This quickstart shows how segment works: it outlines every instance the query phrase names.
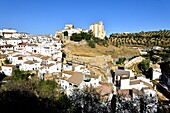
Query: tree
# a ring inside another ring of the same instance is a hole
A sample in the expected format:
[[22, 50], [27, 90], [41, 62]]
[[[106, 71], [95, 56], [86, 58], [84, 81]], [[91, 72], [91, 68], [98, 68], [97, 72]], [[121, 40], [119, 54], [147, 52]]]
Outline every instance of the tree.
[[94, 37], [93, 31], [91, 30], [88, 31], [89, 37], [92, 37], [90, 38]]
[[[54, 92], [53, 95], [57, 96], [55, 97], [49, 97], [51, 98], [44, 96], [46, 97], [39, 96], [36, 91], [37, 85], [40, 82], [38, 81], [28, 80], [18, 80], [16, 81], [12, 81], [9, 83], [0, 88], [0, 109], [1, 113], [43, 113], [76, 113], [74, 107], [76, 106], [72, 106], [68, 98], [65, 94], [62, 93], [58, 95]], [[40, 81], [41, 82], [40, 84], [46, 85], [45, 86], [46, 88], [47, 84], [49, 87], [53, 87], [50, 89], [54, 88], [54, 82], [44, 81]], [[40, 86], [43, 87], [42, 85]]]
[[80, 34], [83, 40], [84, 38], [86, 41], [91, 40], [92, 36], [88, 33], [82, 32]]
[[150, 57], [152, 58], [151, 59], [152, 61], [158, 63], [156, 62], [160, 61], [160, 57], [155, 55], [154, 55]]
[[83, 40], [83, 36], [82, 38], [81, 34], [73, 33], [70, 39], [70, 40], [78, 42]]
[[116, 61], [116, 64], [123, 64], [126, 59], [125, 57], [121, 57], [117, 60], [119, 61]]
[[149, 70], [150, 64], [150, 60], [148, 59], [143, 60], [140, 64], [139, 62], [139, 67], [142, 72], [145, 72]]
[[71, 96], [69, 98], [72, 104], [72, 106], [77, 106], [77, 109], [79, 109], [79, 112], [82, 113], [110, 113], [111, 111], [111, 102], [102, 102], [100, 97], [100, 93], [99, 95], [95, 90], [88, 92], [90, 91], [87, 91], [75, 90]]
[[6, 58], [4, 61], [5, 64], [11, 64], [12, 62], [8, 59]]
[[112, 77], [113, 81], [112, 79], [113, 83], [115, 80], [115, 73], [111, 68], [110, 72], [112, 76]]
[[113, 104], [117, 103], [116, 104], [116, 106], [111, 105], [114, 107], [114, 108], [116, 113], [155, 113], [157, 112], [158, 102], [156, 95], [155, 96], [151, 96], [147, 94], [143, 94], [143, 96], [140, 96], [132, 97], [128, 99], [127, 98], [120, 95], [118, 96], [114, 96], [116, 97], [112, 96], [116, 99]]
[[21, 70], [17, 68], [12, 71], [12, 76], [14, 76], [14, 78], [24, 79], [28, 79], [29, 76], [33, 76], [35, 74], [32, 74], [27, 71], [21, 71]]
[[103, 38], [106, 40], [108, 40], [108, 37], [106, 36]]
[[92, 48], [95, 48], [95, 44], [92, 40], [88, 40], [90, 41], [87, 41], [89, 46]]
[[56, 85], [58, 84], [54, 81], [47, 80], [47, 81], [42, 80], [39, 82], [38, 83], [36, 86], [36, 91], [39, 96], [43, 98], [46, 98], [44, 97], [49, 98], [53, 97], [58, 96], [57, 93], [58, 93], [56, 89], [58, 85]]
[[64, 36], [68, 36], [68, 31], [64, 31]]

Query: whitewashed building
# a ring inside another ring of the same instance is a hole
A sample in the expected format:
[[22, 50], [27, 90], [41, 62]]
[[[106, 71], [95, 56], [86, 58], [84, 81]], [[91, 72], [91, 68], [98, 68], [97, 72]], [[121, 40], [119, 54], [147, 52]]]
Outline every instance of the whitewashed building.
[[2, 73], [3, 71], [5, 75], [8, 76], [12, 76], [12, 72], [15, 67], [15, 65], [7, 64], [5, 65], [3, 65], [2, 68]]
[[14, 34], [16, 34], [17, 31], [13, 29], [2, 29], [2, 33], [5, 39], [6, 38], [12, 38]]
[[153, 64], [152, 67], [153, 71], [152, 72], [152, 80], [159, 79], [160, 79], [160, 77], [162, 74], [160, 67], [160, 65], [158, 64]]

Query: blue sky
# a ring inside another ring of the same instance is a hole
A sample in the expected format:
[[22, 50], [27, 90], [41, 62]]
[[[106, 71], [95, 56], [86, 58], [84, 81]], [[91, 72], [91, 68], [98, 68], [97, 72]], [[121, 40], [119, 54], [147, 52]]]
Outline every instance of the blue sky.
[[166, 29], [170, 29], [170, 0], [0, 0], [1, 7], [0, 8], [1, 13], [0, 14], [0, 29], [5, 28], [12, 28], [16, 29], [21, 32], [27, 32], [33, 34], [55, 34], [55, 31], [64, 28], [65, 24], [70, 23], [74, 24], [76, 28], [79, 27], [89, 29], [89, 25], [93, 23], [101, 20], [103, 21], [108, 35], [112, 33], [121, 32], [134, 32], [155, 30]]

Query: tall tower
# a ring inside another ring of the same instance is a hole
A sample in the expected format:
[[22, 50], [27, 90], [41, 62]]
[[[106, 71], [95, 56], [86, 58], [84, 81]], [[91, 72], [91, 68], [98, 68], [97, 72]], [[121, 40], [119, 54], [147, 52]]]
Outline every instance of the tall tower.
[[97, 22], [91, 25], [90, 26], [90, 31], [91, 29], [95, 37], [97, 37], [101, 39], [105, 39], [104, 38], [106, 35], [106, 31], [104, 30], [104, 26], [102, 21], [98, 22]]

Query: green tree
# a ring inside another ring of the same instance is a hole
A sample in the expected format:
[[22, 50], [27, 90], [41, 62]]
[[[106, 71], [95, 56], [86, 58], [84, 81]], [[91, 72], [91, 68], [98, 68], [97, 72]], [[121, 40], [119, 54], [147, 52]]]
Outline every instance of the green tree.
[[106, 36], [103, 38], [106, 40], [108, 40], [108, 37]]
[[29, 76], [33, 76], [33, 74], [32, 74], [27, 71], [21, 71], [21, 70], [17, 68], [12, 71], [12, 76], [14, 76], [14, 78], [23, 79], [28, 79]]
[[155, 55], [154, 55], [152, 56], [151, 57], [151, 61], [158, 63], [156, 62], [160, 61], [160, 57]]
[[68, 31], [64, 31], [64, 36], [68, 36]]
[[95, 44], [92, 40], [88, 40], [90, 41], [87, 41], [89, 46], [92, 48], [95, 48]]
[[124, 64], [124, 61], [127, 59], [125, 57], [121, 57], [117, 60], [119, 61], [116, 61], [116, 64]]
[[149, 70], [150, 64], [150, 59], [147, 59], [143, 60], [140, 64], [139, 62], [139, 67], [142, 72], [145, 72]]
[[4, 61], [5, 64], [11, 64], [12, 62], [8, 59], [6, 58]]
[[84, 38], [86, 41], [91, 40], [91, 36], [92, 37], [89, 33], [81, 32], [80, 34], [83, 40]]
[[88, 33], [91, 38], [94, 37], [93, 31], [91, 30], [89, 30]]
[[83, 36], [82, 38], [81, 34], [73, 33], [70, 39], [70, 40], [78, 42], [83, 40]]
[[57, 83], [54, 81], [47, 80], [47, 81], [42, 80], [39, 82], [38, 83], [36, 86], [36, 91], [39, 96], [43, 98], [52, 98], [56, 96], [57, 96], [57, 92], [56, 87], [57, 89]]

